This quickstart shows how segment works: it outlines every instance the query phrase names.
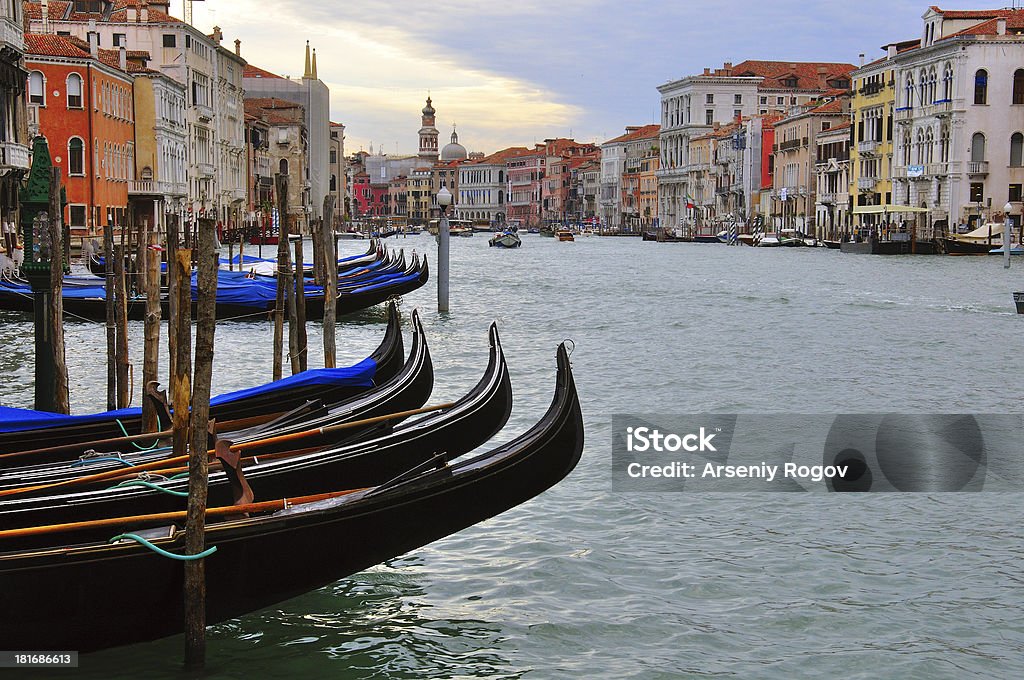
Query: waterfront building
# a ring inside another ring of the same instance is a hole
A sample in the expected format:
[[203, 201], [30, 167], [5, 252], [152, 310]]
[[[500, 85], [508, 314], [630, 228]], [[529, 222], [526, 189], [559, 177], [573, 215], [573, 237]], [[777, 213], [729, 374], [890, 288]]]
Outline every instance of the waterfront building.
[[889, 59], [895, 65], [895, 118], [893, 176], [893, 203], [923, 209], [928, 212], [902, 216], [914, 228], [917, 240], [928, 240], [960, 226], [998, 218], [1006, 201], [1015, 206], [1010, 218], [1019, 225], [1024, 174], [1024, 52], [1024, 10], [1004, 9], [969, 11], [945, 10], [932, 6], [923, 15], [922, 34], [917, 47], [901, 51]]
[[68, 203], [64, 217], [72, 236], [79, 238], [102, 235], [106, 228], [116, 229], [126, 224], [128, 201], [128, 183], [135, 178], [135, 126], [133, 98], [133, 79], [127, 70], [141, 68], [128, 62], [126, 50], [100, 50], [94, 33], [88, 42], [69, 36], [27, 34], [25, 64], [28, 74], [28, 93], [32, 119], [47, 139], [54, 166], [61, 168]]
[[719, 223], [716, 229], [725, 229], [727, 223], [734, 221], [742, 223], [746, 221], [745, 175], [749, 169], [746, 164], [747, 128], [746, 121], [738, 120], [714, 133], [714, 160], [713, 165], [715, 184], [715, 214]]
[[689, 157], [690, 139], [710, 132], [716, 122], [720, 125], [739, 119], [787, 111], [790, 107], [804, 104], [823, 95], [833, 89], [848, 89], [851, 64], [749, 60], [733, 66], [729, 61], [720, 69], [704, 69], [703, 73], [668, 82], [658, 87], [661, 98], [660, 166], [657, 174], [659, 183], [659, 212], [663, 226], [674, 227], [682, 223], [686, 215], [686, 208], [697, 188], [689, 185], [690, 165], [696, 162]]
[[642, 126], [626, 126], [624, 134], [607, 141], [601, 145], [601, 160], [602, 164], [600, 204], [602, 223], [609, 229], [627, 232], [636, 232], [657, 215], [657, 211], [645, 218], [640, 209], [640, 177], [645, 163], [650, 168], [650, 158], [658, 152], [660, 125], [646, 125]]
[[344, 148], [344, 136], [345, 126], [340, 123], [330, 122], [329, 176], [329, 195], [334, 198], [333, 214], [325, 217], [328, 228], [336, 230], [346, 215], [346, 206], [348, 199], [348, 178]]
[[850, 180], [852, 167], [851, 156], [852, 147], [851, 142], [852, 122], [846, 121], [819, 132], [816, 137], [816, 154], [815, 163], [816, 185], [816, 223], [821, 238], [837, 240], [843, 235], [849, 233], [852, 215], [851, 196], [852, 185]]
[[369, 180], [369, 175], [364, 171], [355, 171], [352, 176], [351, 183], [350, 209], [353, 219], [357, 219], [374, 214], [372, 213], [372, 192]]
[[542, 206], [542, 186], [547, 155], [543, 145], [535, 145], [534, 149], [511, 157], [506, 162], [506, 176], [508, 181], [507, 196], [508, 209], [507, 213], [508, 220], [526, 228], [540, 226], [542, 222], [541, 210]]
[[245, 116], [245, 134], [247, 142], [247, 182], [246, 225], [252, 233], [269, 230], [274, 200], [274, 173], [276, 169], [272, 168], [270, 158], [270, 127], [260, 112], [246, 111]]
[[578, 222], [586, 221], [591, 224], [599, 221], [599, 212], [598, 199], [601, 183], [601, 167], [600, 150], [579, 159], [577, 164], [573, 165], [570, 171], [571, 175], [571, 188], [568, 200], [567, 211]]
[[459, 190], [458, 185], [460, 165], [466, 161], [464, 159], [443, 160], [436, 163], [431, 167], [431, 197], [430, 218], [440, 218], [441, 211], [436, 199], [436, 195], [442, 187], [447, 188], [453, 197], [453, 206], [459, 198]]
[[397, 218], [402, 225], [408, 221], [408, 178], [403, 175], [401, 175], [390, 180], [388, 184], [389, 196], [389, 202], [388, 206], [390, 216]]
[[246, 113], [263, 120], [269, 128], [270, 138], [268, 149], [270, 167], [275, 174], [284, 174], [288, 179], [288, 212], [290, 219], [288, 226], [290, 233], [308, 233], [308, 221], [310, 217], [309, 185], [306, 181], [307, 171], [308, 146], [309, 142], [305, 125], [305, 115], [302, 106], [290, 101], [273, 98], [246, 98], [244, 104]]
[[283, 77], [250, 64], [245, 67], [243, 83], [246, 98], [275, 98], [301, 105], [304, 112], [304, 124], [309, 139], [307, 164], [308, 176], [304, 179], [309, 184], [307, 214], [312, 219], [322, 217], [324, 199], [330, 191], [330, 167], [329, 156], [331, 147], [330, 92], [326, 84], [318, 78], [316, 53], [306, 41], [304, 69], [302, 78]]
[[773, 147], [775, 162], [772, 225], [777, 228], [792, 228], [819, 238], [824, 238], [816, 220], [817, 190], [816, 160], [817, 156], [817, 134], [849, 121], [849, 109], [850, 99], [848, 93], [837, 92], [832, 95], [797, 109], [790, 115], [775, 123], [775, 143]]
[[431, 217], [431, 208], [434, 202], [434, 193], [432, 189], [433, 181], [431, 166], [422, 166], [412, 170], [408, 177], [407, 184], [407, 207], [409, 223], [417, 225], [425, 225]]
[[[3, 3], [0, 9], [0, 26], [4, 27], [0, 40], [0, 225], [19, 225], [18, 195], [19, 187], [29, 168], [29, 142], [26, 115], [26, 89], [24, 59], [25, 48], [22, 3], [17, 0]], [[4, 250], [1, 238], [0, 251]]]
[[571, 166], [574, 161], [597, 152], [599, 148], [593, 144], [578, 142], [574, 139], [562, 138], [549, 138], [541, 145], [536, 145], [545, 154], [540, 193], [540, 211], [542, 221], [547, 224], [562, 224], [569, 218], [566, 210]]
[[188, 96], [186, 115], [186, 133], [189, 149], [187, 215], [206, 214], [229, 226], [240, 219], [245, 198], [245, 188], [241, 184], [245, 177], [244, 118], [242, 99], [242, 72], [246, 62], [241, 58], [238, 40], [233, 51], [220, 47], [222, 35], [219, 27], [209, 36], [169, 14], [170, 0], [53, 0], [44, 7], [40, 2], [24, 2], [25, 14], [32, 32], [43, 34], [64, 34], [88, 41], [88, 34], [94, 35], [99, 47], [123, 48], [132, 53], [148, 53], [152, 59], [149, 66], [185, 85]]
[[508, 185], [506, 171], [509, 160], [519, 155], [529, 153], [525, 147], [510, 147], [481, 158], [468, 160], [459, 166], [458, 193], [456, 204], [456, 214], [458, 218], [489, 224], [494, 227], [499, 227], [507, 222], [507, 195]]

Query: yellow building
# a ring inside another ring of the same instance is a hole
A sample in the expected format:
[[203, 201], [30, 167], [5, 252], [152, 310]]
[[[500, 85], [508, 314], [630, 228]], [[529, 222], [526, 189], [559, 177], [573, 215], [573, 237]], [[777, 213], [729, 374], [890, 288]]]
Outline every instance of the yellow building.
[[888, 52], [883, 58], [862, 66], [851, 73], [853, 92], [851, 108], [853, 131], [853, 142], [850, 148], [849, 175], [851, 208], [847, 214], [851, 216], [853, 224], [847, 227], [871, 226], [880, 216], [871, 214], [857, 215], [857, 206], [877, 206], [892, 205], [892, 174], [894, 127], [894, 112], [896, 96], [894, 59], [898, 52], [920, 43], [916, 40], [882, 47]]

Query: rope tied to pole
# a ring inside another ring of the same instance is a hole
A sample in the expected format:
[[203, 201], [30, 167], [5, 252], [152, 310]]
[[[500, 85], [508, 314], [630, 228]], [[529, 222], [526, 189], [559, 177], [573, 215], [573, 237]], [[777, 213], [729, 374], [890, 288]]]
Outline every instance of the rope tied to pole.
[[108, 539], [108, 543], [115, 543], [122, 540], [132, 540], [151, 550], [157, 554], [167, 558], [179, 561], [188, 562], [199, 560], [209, 556], [217, 551], [217, 547], [213, 546], [195, 555], [181, 555], [169, 552], [155, 545], [146, 539], [133, 533], [123, 533]]

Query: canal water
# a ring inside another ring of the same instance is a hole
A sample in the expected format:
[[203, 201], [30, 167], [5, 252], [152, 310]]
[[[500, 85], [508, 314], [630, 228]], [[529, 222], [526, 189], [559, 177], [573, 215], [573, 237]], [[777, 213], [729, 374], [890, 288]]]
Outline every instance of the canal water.
[[[796, 677], [901, 678], [1019, 677], [1024, 669], [1023, 503], [1018, 493], [928, 494], [615, 493], [611, 489], [611, 417], [613, 413], [754, 413], [935, 412], [1020, 413], [1024, 318], [1014, 314], [1011, 291], [1024, 289], [1024, 260], [1007, 272], [998, 258], [852, 256], [826, 250], [730, 248], [722, 245], [641, 243], [638, 239], [582, 237], [572, 244], [525, 234], [521, 250], [488, 249], [486, 236], [452, 240], [452, 311], [447, 317], [436, 314], [435, 241], [427, 235], [389, 240], [389, 246], [429, 253], [431, 284], [405, 297], [402, 312], [421, 309], [437, 374], [434, 403], [456, 398], [474, 383], [485, 367], [487, 325], [498, 321], [515, 391], [515, 411], [499, 442], [523, 432], [545, 411], [553, 389], [555, 347], [565, 338], [576, 342], [572, 357], [585, 416], [587, 444], [581, 464], [561, 485], [505, 515], [317, 591], [210, 629], [208, 677], [457, 678], [792, 678]], [[266, 323], [230, 322], [217, 326], [214, 392], [254, 385], [270, 379], [272, 330]], [[104, 407], [104, 326], [70, 321], [66, 332], [74, 412]], [[177, 677], [181, 637], [85, 656], [75, 677]], [[20, 317], [0, 314], [0, 404], [31, 407], [31, 326]], [[378, 309], [344, 321], [339, 327], [340, 364], [362, 359], [380, 340], [385, 315]], [[310, 324], [310, 366], [321, 365], [320, 329]], [[141, 359], [141, 325], [132, 325], [133, 360]], [[343, 242], [346, 254], [364, 250], [366, 242]]]

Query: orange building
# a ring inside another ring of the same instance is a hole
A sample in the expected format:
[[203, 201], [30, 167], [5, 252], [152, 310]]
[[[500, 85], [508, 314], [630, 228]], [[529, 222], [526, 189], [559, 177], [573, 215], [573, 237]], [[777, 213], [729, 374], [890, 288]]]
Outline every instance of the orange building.
[[37, 122], [38, 132], [47, 138], [54, 165], [61, 169], [68, 200], [65, 217], [73, 235], [80, 237], [99, 236], [108, 225], [118, 227], [125, 224], [128, 202], [128, 182], [134, 179], [134, 117], [132, 72], [144, 70], [144, 66], [128, 60], [126, 50], [101, 50], [98, 46], [69, 36], [26, 34], [26, 69], [28, 73], [28, 93], [29, 119]]

